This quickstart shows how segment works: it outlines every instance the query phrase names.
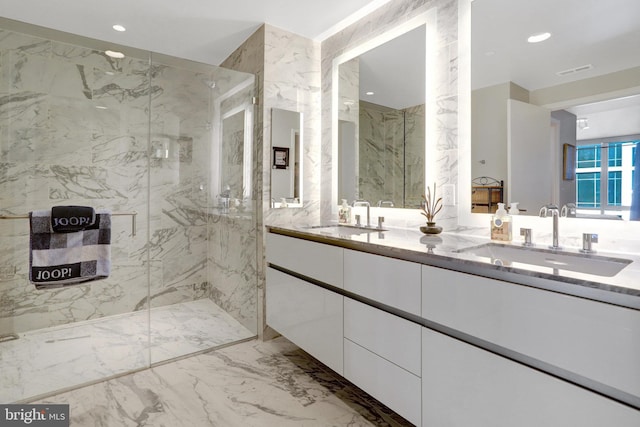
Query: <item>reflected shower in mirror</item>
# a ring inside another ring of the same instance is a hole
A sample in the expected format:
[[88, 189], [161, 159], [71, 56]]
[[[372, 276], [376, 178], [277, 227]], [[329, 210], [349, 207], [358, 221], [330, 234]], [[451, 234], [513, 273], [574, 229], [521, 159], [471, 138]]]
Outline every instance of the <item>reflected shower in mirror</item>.
[[357, 199], [368, 200], [372, 206], [419, 208], [425, 184], [425, 76], [426, 34], [425, 25], [421, 25], [338, 65], [338, 183], [337, 204], [342, 198], [352, 202]]
[[212, 183], [217, 190], [216, 196], [218, 207], [224, 212], [235, 212], [244, 210], [251, 197], [252, 138], [251, 127], [251, 106], [243, 105], [229, 111], [222, 116], [221, 125], [221, 143], [219, 147], [220, 169], [219, 181]]
[[302, 134], [302, 114], [298, 112], [272, 108], [271, 131], [271, 191], [272, 207], [302, 207], [302, 161], [301, 163], [303, 145]]
[[238, 197], [242, 193], [243, 183], [244, 134], [244, 123], [245, 119], [244, 111], [240, 111], [236, 113], [224, 118], [222, 122], [222, 137], [221, 170], [222, 182], [224, 186], [223, 190], [227, 192], [228, 196]]
[[[522, 214], [537, 215], [542, 204], [577, 205], [576, 216], [607, 219], [628, 219], [632, 199], [635, 164], [633, 155], [640, 131], [640, 37], [640, 2], [633, 0], [613, 0], [607, 3], [576, 0], [503, 1], [499, 0], [485, 0], [472, 2], [471, 35], [471, 142], [471, 179], [488, 175], [503, 183], [504, 200], [507, 205], [517, 202]], [[528, 43], [527, 37], [547, 30], [551, 37], [539, 43]], [[488, 212], [485, 206], [472, 206], [472, 212]], [[576, 156], [568, 156], [572, 149]]]

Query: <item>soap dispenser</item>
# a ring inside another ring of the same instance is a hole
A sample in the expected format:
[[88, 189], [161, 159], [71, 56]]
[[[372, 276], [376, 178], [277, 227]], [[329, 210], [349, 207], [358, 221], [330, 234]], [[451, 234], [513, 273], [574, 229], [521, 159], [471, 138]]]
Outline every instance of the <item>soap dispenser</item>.
[[342, 199], [342, 203], [340, 208], [339, 209], [339, 223], [344, 224], [350, 224], [351, 220], [351, 208], [348, 204], [346, 199]]
[[512, 218], [505, 209], [505, 203], [498, 203], [498, 208], [494, 215], [492, 216], [491, 221], [491, 239], [501, 241], [512, 241]]

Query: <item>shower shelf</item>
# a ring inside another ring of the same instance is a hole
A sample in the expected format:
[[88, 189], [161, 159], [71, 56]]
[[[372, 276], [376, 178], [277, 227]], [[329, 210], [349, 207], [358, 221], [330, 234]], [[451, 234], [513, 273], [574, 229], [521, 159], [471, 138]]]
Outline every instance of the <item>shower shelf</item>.
[[[131, 221], [132, 236], [136, 236], [136, 218], [138, 213], [135, 210], [130, 212], [115, 212], [110, 215], [115, 216], [131, 216], [132, 223]], [[0, 220], [5, 220], [10, 219], [8, 220], [19, 219], [29, 219], [29, 214], [23, 215], [0, 215]]]

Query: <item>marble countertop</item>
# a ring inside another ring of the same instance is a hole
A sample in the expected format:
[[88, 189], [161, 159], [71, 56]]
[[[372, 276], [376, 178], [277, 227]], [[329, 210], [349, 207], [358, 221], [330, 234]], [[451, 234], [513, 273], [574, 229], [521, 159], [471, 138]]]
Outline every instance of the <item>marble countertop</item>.
[[[586, 257], [590, 256], [620, 258], [632, 261], [612, 277], [515, 262], [508, 262], [458, 251], [492, 242], [491, 240], [458, 232], [446, 232], [436, 235], [426, 235], [416, 229], [394, 228], [385, 227], [386, 231], [380, 232], [376, 231], [359, 234], [352, 234], [349, 229], [338, 226], [334, 223], [323, 227], [291, 226], [268, 226], [269, 230], [275, 233], [287, 235], [372, 253], [511, 282], [640, 310], [640, 256], [633, 254], [598, 252], [592, 256], [579, 253], [578, 248], [564, 248], [562, 252]], [[545, 245], [537, 245], [532, 250], [547, 250]], [[522, 246], [518, 243], [493, 242], [507, 245]]]

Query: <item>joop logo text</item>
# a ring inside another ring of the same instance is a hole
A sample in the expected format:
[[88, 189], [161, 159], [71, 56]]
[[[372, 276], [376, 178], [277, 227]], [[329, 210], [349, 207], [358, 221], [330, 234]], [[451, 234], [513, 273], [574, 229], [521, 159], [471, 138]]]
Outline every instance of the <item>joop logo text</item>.
[[54, 279], [62, 279], [71, 277], [72, 273], [72, 269], [67, 267], [63, 267], [65, 268], [46, 270], [41, 270], [37, 272], [36, 279], [38, 281]]
[[92, 217], [62, 217], [60, 218], [53, 218], [55, 227], [62, 226], [77, 226], [90, 225]]

